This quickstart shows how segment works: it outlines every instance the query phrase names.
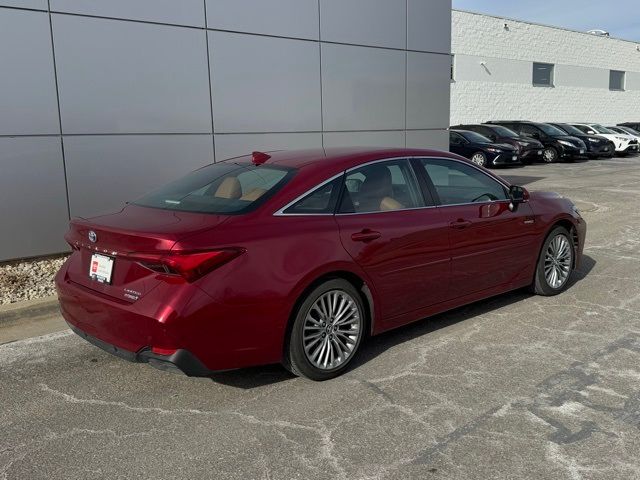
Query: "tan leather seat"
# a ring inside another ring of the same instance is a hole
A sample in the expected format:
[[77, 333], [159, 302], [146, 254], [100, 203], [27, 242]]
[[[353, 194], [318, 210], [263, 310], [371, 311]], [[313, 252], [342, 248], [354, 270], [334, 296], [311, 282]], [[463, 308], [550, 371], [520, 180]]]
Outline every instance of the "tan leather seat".
[[382, 199], [380, 205], [380, 210], [382, 211], [386, 211], [399, 210], [404, 208], [404, 205], [396, 200], [392, 198], [387, 196]]
[[260, 188], [255, 188], [244, 195], [240, 198], [241, 200], [250, 201], [254, 201], [256, 200], [266, 193], [267, 190]]
[[215, 197], [229, 199], [237, 199], [241, 198], [242, 194], [242, 190], [241, 185], [239, 181], [236, 177], [226, 177], [218, 187], [214, 195]]

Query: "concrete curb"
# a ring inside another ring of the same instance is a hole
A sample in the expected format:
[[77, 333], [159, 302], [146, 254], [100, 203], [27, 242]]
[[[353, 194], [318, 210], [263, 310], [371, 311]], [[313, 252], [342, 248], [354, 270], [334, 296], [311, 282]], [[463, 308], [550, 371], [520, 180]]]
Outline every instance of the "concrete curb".
[[57, 296], [53, 295], [48, 297], [2, 305], [0, 305], [0, 326], [7, 323], [13, 323], [23, 319], [29, 319], [37, 317], [52, 317], [59, 314], [59, 306]]

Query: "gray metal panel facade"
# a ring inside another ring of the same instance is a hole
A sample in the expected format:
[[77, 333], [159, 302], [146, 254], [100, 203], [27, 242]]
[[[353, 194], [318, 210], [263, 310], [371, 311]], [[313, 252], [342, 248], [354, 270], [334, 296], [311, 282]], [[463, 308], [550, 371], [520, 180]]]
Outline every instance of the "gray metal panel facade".
[[0, 261], [62, 252], [66, 247], [62, 238], [70, 215], [88, 216], [121, 208], [124, 202], [203, 164], [259, 150], [347, 145], [447, 147], [449, 82], [450, 0], [157, 0], [20, 0], [0, 0], [0, 226]]

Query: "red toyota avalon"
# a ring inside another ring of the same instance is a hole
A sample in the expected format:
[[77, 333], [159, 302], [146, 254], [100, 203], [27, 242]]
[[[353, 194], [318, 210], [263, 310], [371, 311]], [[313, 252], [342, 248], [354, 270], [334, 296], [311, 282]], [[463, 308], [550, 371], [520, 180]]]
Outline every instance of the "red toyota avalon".
[[229, 369], [280, 362], [294, 373], [315, 380], [325, 380], [344, 372], [367, 337], [484, 298], [527, 286], [540, 295], [556, 295], [566, 288], [572, 271], [580, 264], [587, 226], [571, 201], [555, 193], [527, 192], [458, 156], [438, 151], [409, 149], [338, 149], [260, 153], [208, 165], [125, 206], [120, 212], [87, 219], [72, 219], [66, 239], [74, 251], [55, 278], [62, 312], [72, 329], [91, 343], [125, 359], [198, 376]]

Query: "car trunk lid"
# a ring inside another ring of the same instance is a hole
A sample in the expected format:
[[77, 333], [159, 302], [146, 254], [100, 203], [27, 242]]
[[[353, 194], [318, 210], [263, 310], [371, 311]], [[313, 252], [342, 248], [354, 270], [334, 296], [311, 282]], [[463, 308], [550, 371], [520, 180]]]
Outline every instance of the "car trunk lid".
[[[122, 301], [133, 302], [142, 297], [162, 281], [160, 274], [141, 265], [133, 254], [149, 254], [167, 252], [181, 239], [217, 227], [226, 221], [229, 217], [224, 215], [190, 213], [129, 205], [118, 213], [96, 217], [90, 219], [74, 218], [70, 223], [70, 229], [64, 237], [76, 252], [72, 256], [67, 271], [67, 276], [70, 281], [103, 295]], [[95, 272], [96, 262], [106, 259], [113, 259], [110, 279], [92, 277], [91, 271]]]

